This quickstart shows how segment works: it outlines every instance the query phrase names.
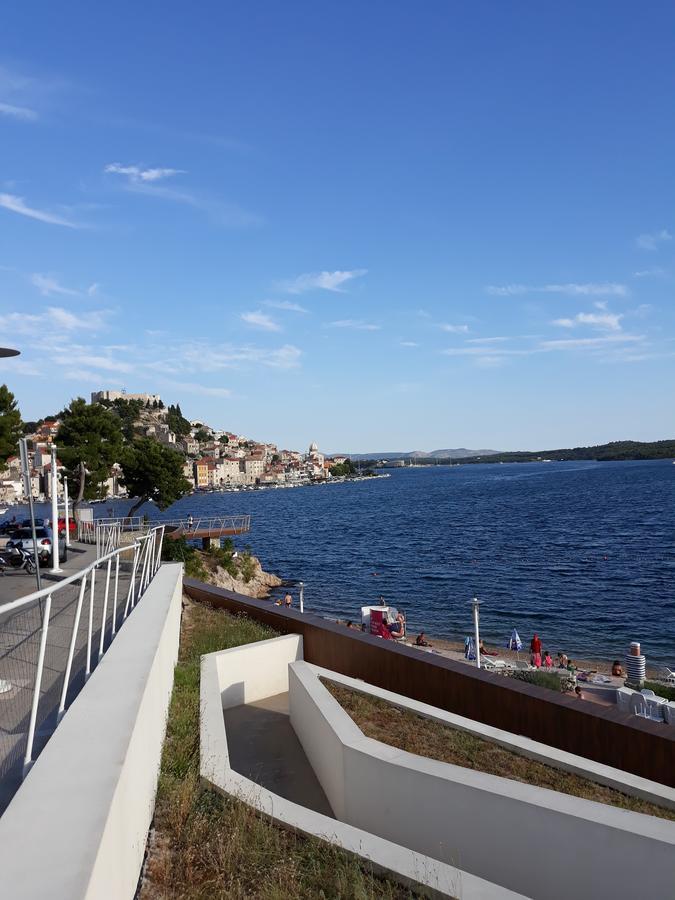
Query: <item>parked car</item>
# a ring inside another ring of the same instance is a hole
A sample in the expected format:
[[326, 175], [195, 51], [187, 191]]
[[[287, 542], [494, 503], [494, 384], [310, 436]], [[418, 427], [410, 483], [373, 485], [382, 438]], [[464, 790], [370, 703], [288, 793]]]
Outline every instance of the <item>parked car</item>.
[[[69, 531], [71, 536], [76, 533], [77, 529], [77, 524], [73, 517], [69, 517]], [[59, 535], [65, 534], [65, 518], [61, 516], [58, 520], [58, 525]]]
[[[19, 528], [26, 528], [31, 529], [31, 519], [24, 519], [20, 524]], [[36, 527], [46, 527], [46, 524], [44, 518], [36, 517], [35, 522]]]
[[[41, 563], [47, 563], [51, 562], [52, 556], [52, 529], [44, 527], [36, 528], [36, 535], [38, 556]], [[23, 549], [30, 553], [33, 553], [33, 541], [31, 528], [23, 528], [23, 527], [13, 532], [6, 546], [9, 548], [16, 547]], [[64, 535], [58, 537], [59, 562], [65, 562], [67, 558], [65, 539]]]

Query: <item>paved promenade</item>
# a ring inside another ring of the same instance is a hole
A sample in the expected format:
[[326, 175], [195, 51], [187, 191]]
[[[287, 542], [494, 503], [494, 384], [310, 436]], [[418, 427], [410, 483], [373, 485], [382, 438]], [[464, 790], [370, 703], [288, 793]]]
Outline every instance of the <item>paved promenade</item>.
[[[36, 590], [35, 578], [21, 572], [0, 576], [0, 815], [20, 784], [36, 675], [45, 600], [34, 601], [18, 610], [3, 613], [3, 606]], [[36, 728], [34, 759], [48, 739], [55, 727], [75, 618], [80, 586], [79, 580], [57, 591], [53, 595]], [[111, 640], [114, 609], [114, 564], [104, 620], [106, 564], [97, 570], [92, 596], [90, 576], [87, 581], [77, 635], [66, 708], [84, 684], [87, 656], [87, 646], [90, 617], [92, 636], [91, 670], [97, 664], [102, 630], [106, 649]], [[76, 544], [70, 553], [61, 576], [51, 575], [43, 569], [43, 589], [88, 566], [96, 557], [96, 547]], [[116, 629], [120, 626], [130, 584], [130, 563], [121, 563], [117, 594]]]

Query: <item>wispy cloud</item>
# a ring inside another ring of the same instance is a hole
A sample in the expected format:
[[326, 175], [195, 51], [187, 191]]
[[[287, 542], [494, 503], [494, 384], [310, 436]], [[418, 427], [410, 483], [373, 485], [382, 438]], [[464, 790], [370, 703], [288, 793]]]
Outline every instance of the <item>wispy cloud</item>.
[[0, 193], [0, 207], [12, 212], [49, 224], [57, 225], [75, 229], [83, 227], [69, 219], [55, 213], [34, 208], [27, 206], [23, 198], [9, 193]]
[[552, 324], [558, 327], [573, 328], [579, 325], [588, 325], [605, 330], [616, 331], [621, 331], [621, 321], [624, 315], [606, 312], [604, 313], [580, 313], [572, 318], [560, 318], [553, 321]]
[[593, 338], [564, 339], [560, 340], [546, 340], [541, 342], [540, 346], [542, 350], [587, 350], [602, 349], [613, 345], [625, 343], [634, 343], [644, 341], [644, 335], [640, 335], [626, 334], [622, 333]]
[[261, 225], [264, 221], [262, 217], [254, 213], [249, 212], [235, 205], [224, 202], [214, 198], [200, 195], [187, 190], [179, 190], [167, 187], [156, 182], [137, 180], [124, 181], [124, 189], [130, 192], [189, 206], [206, 214], [214, 223], [225, 227], [240, 228], [247, 228]]
[[308, 313], [309, 310], [297, 303], [290, 301], [278, 301], [268, 300], [263, 303], [267, 307], [273, 308], [281, 310], [302, 313]]
[[109, 311], [101, 310], [82, 313], [76, 315], [60, 307], [49, 307], [44, 312], [35, 314], [15, 312], [0, 316], [0, 331], [32, 336], [41, 336], [52, 331], [56, 333], [69, 333], [77, 331], [99, 331], [106, 326]]
[[509, 341], [511, 338], [504, 336], [494, 336], [492, 337], [483, 337], [477, 338], [467, 339], [467, 343], [472, 344], [493, 344], [505, 342]]
[[242, 313], [240, 317], [245, 323], [253, 327], [259, 328], [268, 331], [278, 332], [282, 330], [280, 325], [269, 316], [261, 311], [253, 311]]
[[375, 331], [380, 330], [380, 326], [375, 324], [366, 322], [362, 320], [345, 319], [343, 320], [339, 320], [328, 323], [328, 327], [349, 329], [367, 331]]
[[312, 290], [320, 289], [335, 292], [343, 292], [345, 283], [368, 274], [366, 269], [338, 271], [324, 271], [317, 273], [308, 273], [300, 275], [293, 279], [280, 282], [277, 287], [288, 293], [297, 294]]
[[144, 167], [136, 165], [123, 165], [119, 163], [112, 163], [104, 166], [104, 173], [111, 174], [117, 174], [125, 176], [133, 183], [151, 183], [181, 174], [185, 174], [185, 170], [165, 167]]
[[177, 381], [173, 379], [160, 378], [163, 385], [177, 390], [192, 394], [204, 395], [226, 399], [232, 396], [232, 390], [228, 388], [209, 385], [205, 385], [188, 381]]
[[641, 270], [636, 271], [633, 273], [633, 277], [642, 279], [640, 278], [659, 277], [665, 275], [665, 270], [660, 267], [650, 267], [652, 268]]
[[100, 287], [99, 283], [95, 282], [88, 286], [86, 292], [89, 297], [94, 297], [99, 293]]
[[57, 279], [51, 276], [35, 273], [30, 276], [29, 280], [40, 292], [44, 296], [49, 296], [53, 294], [57, 294], [67, 296], [81, 296], [80, 292], [76, 290], [68, 288], [60, 284]]
[[469, 327], [466, 325], [440, 324], [439, 327], [442, 331], [458, 334], [465, 334], [469, 332]]
[[659, 246], [672, 240], [674, 236], [666, 229], [662, 229], [651, 233], [643, 233], [636, 238], [636, 244], [638, 248], [650, 251], [658, 250]]
[[626, 296], [629, 292], [628, 286], [618, 283], [611, 282], [593, 283], [573, 283], [554, 283], [541, 286], [529, 286], [524, 284], [490, 285], [486, 287], [487, 293], [496, 296], [513, 296], [531, 293], [543, 293], [562, 294], [570, 296]]
[[36, 111], [27, 107], [1, 102], [0, 103], [0, 114], [8, 117], [23, 121], [33, 121], [37, 120], [38, 116]]
[[411, 341], [400, 341], [400, 346], [410, 348], [416, 348], [420, 346], [421, 345], [417, 342]]

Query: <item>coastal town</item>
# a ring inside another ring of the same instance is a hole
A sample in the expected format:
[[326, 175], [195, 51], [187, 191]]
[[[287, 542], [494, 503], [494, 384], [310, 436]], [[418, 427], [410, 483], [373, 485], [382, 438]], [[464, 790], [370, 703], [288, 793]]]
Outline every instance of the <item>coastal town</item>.
[[[203, 422], [184, 418], [179, 405], [167, 407], [158, 393], [129, 393], [113, 390], [100, 390], [91, 393], [91, 402], [116, 411], [128, 421], [134, 438], [148, 438], [177, 453], [183, 461], [182, 473], [192, 491], [233, 491], [263, 487], [291, 487], [325, 482], [353, 473], [351, 464], [347, 456], [326, 456], [314, 442], [305, 452], [278, 448], [274, 443], [258, 441], [231, 431], [214, 428]], [[51, 445], [58, 442], [61, 419], [57, 417], [26, 424], [25, 435], [29, 441], [31, 495], [38, 501], [50, 499]], [[19, 455], [10, 455], [0, 473], [0, 505], [9, 506], [27, 500]], [[112, 462], [108, 476], [100, 482], [99, 494], [102, 499], [124, 498], [128, 495], [120, 460]], [[64, 485], [58, 481], [60, 491]]]

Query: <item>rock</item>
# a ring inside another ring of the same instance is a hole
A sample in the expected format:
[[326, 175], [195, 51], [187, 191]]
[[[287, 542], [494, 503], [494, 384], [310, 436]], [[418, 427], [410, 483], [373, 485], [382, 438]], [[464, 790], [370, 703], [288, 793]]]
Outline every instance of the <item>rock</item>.
[[283, 584], [282, 579], [275, 575], [264, 571], [257, 557], [252, 557], [253, 563], [253, 574], [249, 581], [244, 581], [240, 570], [235, 577], [218, 565], [211, 571], [209, 581], [219, 587], [249, 596], [258, 599], [263, 599], [269, 596], [271, 588]]

